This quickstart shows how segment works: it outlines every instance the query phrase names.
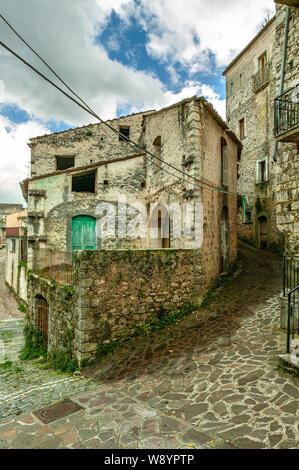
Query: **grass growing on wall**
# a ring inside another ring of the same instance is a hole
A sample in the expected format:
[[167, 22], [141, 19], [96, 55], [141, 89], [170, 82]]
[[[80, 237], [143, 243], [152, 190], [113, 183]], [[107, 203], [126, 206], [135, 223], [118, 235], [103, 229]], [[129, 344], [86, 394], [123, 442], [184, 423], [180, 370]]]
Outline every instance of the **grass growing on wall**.
[[47, 359], [47, 343], [43, 338], [39, 331], [32, 326], [28, 324], [24, 327], [25, 344], [20, 353], [20, 360], [30, 360], [40, 358]]

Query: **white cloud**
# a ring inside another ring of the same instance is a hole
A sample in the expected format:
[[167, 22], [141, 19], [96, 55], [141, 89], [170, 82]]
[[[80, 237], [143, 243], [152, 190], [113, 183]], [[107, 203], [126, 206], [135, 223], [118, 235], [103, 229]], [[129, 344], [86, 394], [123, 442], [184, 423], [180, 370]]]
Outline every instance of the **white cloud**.
[[224, 67], [254, 36], [258, 30], [258, 26], [269, 16], [273, 15], [275, 11], [275, 5], [273, 0], [247, 0], [246, 2], [238, 0], [178, 0], [174, 1], [166, 0], [141, 0], [139, 5], [130, 2], [123, 6], [123, 11], [126, 11], [128, 17], [133, 16], [137, 17], [142, 26], [147, 33], [147, 51], [154, 58], [166, 62], [178, 62], [194, 69], [201, 70], [209, 70], [211, 63], [210, 53], [214, 54], [217, 66]]
[[[72, 0], [70, 9], [70, 0], [44, 0], [38, 3], [34, 0], [26, 0], [26, 2], [0, 0], [1, 13], [11, 22], [16, 29], [53, 67], [75, 91], [79, 94], [105, 119], [115, 117], [118, 104], [126, 102], [142, 107], [145, 101], [159, 100], [163, 103], [164, 86], [158, 79], [143, 71], [137, 71], [116, 61], [110, 60], [106, 51], [102, 45], [96, 43], [96, 38], [105, 26], [112, 8], [119, 11], [124, 1], [113, 2], [90, 0]], [[70, 101], [6, 51], [0, 48], [1, 74], [5, 91], [3, 101], [13, 103], [30, 114], [45, 121], [50, 120], [64, 121], [72, 125], [92, 122], [93, 118]], [[20, 41], [9, 29], [4, 22], [0, 20], [0, 34], [3, 41], [52, 79], [52, 75], [43, 65]], [[54, 82], [60, 83], [54, 78]], [[1, 93], [3, 96], [3, 84]]]
[[0, 136], [1, 148], [0, 171], [0, 202], [9, 203], [24, 203], [19, 183], [28, 176], [28, 163], [30, 159], [30, 150], [27, 143], [31, 137], [38, 135], [42, 135], [49, 132], [47, 128], [41, 124], [35, 121], [30, 121], [18, 125], [14, 124], [5, 117], [0, 116]]

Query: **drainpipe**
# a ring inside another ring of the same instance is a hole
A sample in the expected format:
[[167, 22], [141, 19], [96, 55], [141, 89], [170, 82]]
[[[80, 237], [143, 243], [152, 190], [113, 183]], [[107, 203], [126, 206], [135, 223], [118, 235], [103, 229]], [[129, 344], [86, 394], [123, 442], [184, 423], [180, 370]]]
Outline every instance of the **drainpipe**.
[[[284, 35], [284, 43], [282, 55], [282, 64], [280, 82], [280, 86], [279, 95], [280, 97], [283, 93], [284, 86], [285, 68], [287, 52], [288, 34], [289, 29], [290, 7], [287, 7], [286, 14], [285, 26]], [[275, 139], [274, 146], [273, 160], [276, 162], [277, 160], [277, 151], [278, 143]]]

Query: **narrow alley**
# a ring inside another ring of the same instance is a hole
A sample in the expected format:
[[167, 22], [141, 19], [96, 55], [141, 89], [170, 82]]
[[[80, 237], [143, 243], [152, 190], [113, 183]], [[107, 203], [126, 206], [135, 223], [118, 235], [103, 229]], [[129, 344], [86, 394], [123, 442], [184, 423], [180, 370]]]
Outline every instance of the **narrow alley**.
[[47, 425], [42, 424], [32, 413], [23, 413], [18, 416], [10, 416], [0, 422], [0, 447], [8, 448], [193, 448], [298, 448], [299, 380], [278, 369], [277, 356], [285, 349], [285, 336], [279, 329], [279, 296], [281, 288], [281, 259], [264, 251], [257, 251], [240, 243], [239, 252], [239, 266], [233, 277], [217, 290], [207, 305], [178, 323], [164, 330], [137, 338], [100, 363], [87, 367], [82, 373], [96, 381], [97, 387], [84, 393], [73, 393], [72, 399], [85, 409]]

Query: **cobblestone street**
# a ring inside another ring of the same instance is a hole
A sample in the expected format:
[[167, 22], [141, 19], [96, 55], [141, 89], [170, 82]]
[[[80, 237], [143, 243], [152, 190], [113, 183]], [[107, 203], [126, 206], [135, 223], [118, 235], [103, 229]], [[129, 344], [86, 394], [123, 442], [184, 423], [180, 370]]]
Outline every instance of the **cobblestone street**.
[[[0, 420], [0, 447], [7, 448], [204, 448], [299, 448], [299, 380], [278, 369], [277, 356], [285, 349], [285, 336], [279, 330], [279, 295], [281, 287], [281, 260], [271, 254], [256, 251], [240, 244], [240, 267], [232, 279], [218, 289], [208, 305], [169, 328], [135, 339], [99, 364], [87, 367], [82, 373], [97, 381], [96, 389], [91, 381], [78, 378], [67, 379], [82, 384], [89, 382], [92, 389], [84, 393], [73, 387], [68, 389], [68, 395], [85, 409], [47, 425], [41, 423], [32, 413], [24, 413], [40, 408], [38, 401], [24, 399], [22, 403], [27, 406], [20, 415]], [[26, 377], [30, 383], [32, 396], [40, 397], [44, 373], [49, 381], [51, 372], [38, 370], [32, 363], [26, 367], [16, 364], [24, 369], [22, 383]], [[6, 389], [0, 396], [0, 408], [13, 400], [11, 384], [15, 384], [19, 373], [11, 371], [0, 376], [1, 384]], [[48, 405], [61, 397], [47, 392]], [[55, 373], [58, 388], [64, 387]], [[65, 375], [60, 375], [61, 382]]]

